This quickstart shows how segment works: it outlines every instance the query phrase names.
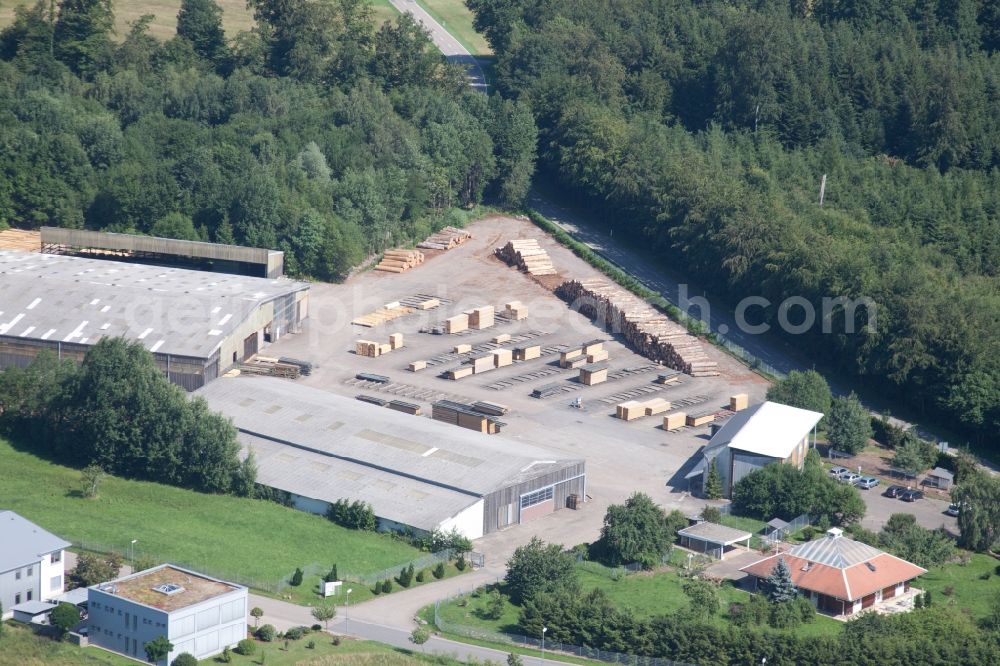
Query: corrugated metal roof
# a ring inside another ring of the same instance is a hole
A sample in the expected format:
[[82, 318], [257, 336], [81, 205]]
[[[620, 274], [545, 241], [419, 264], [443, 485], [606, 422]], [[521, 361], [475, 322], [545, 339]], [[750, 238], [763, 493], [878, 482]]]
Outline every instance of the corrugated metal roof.
[[798, 444], [808, 435], [823, 416], [823, 414], [772, 402], [764, 402], [737, 413], [714, 435], [706, 449], [706, 453], [722, 446], [779, 459], [787, 458]]
[[209, 358], [226, 338], [236, 330], [256, 308], [279, 297], [308, 289], [308, 284], [282, 278], [269, 279], [68, 256], [0, 250], [0, 336], [81, 344], [94, 344], [103, 337], [123, 336], [141, 342], [149, 351], [198, 358]]
[[745, 531], [709, 522], [701, 522], [678, 531], [677, 534], [706, 541], [712, 543], [728, 545], [752, 538], [752, 534]]
[[862, 563], [880, 555], [883, 551], [863, 543], [841, 536], [825, 536], [791, 548], [788, 552], [797, 557], [810, 561], [842, 569]]

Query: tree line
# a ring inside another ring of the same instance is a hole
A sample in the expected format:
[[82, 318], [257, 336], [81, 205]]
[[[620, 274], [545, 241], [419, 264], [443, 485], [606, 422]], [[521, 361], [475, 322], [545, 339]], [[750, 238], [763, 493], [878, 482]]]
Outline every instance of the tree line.
[[459, 220], [449, 212], [488, 200], [514, 206], [524, 198], [534, 170], [536, 127], [526, 105], [468, 91], [463, 70], [448, 64], [433, 47], [426, 32], [407, 15], [377, 27], [365, 0], [251, 0], [256, 26], [227, 42], [222, 29], [221, 10], [214, 0], [183, 0], [174, 39], [162, 43], [148, 35], [149, 16], [136, 21], [120, 43], [112, 39], [113, 11], [107, 0], [65, 0], [16, 8], [15, 22], [0, 34], [0, 223], [26, 228], [48, 225], [150, 234], [283, 249], [290, 273], [326, 279], [338, 279], [368, 254], [427, 235], [434, 227]]
[[[540, 171], [607, 221], [608, 230], [641, 244], [719, 293], [762, 295], [776, 305], [765, 310], [751, 309], [751, 322], [775, 325], [779, 303], [789, 296], [803, 296], [821, 313], [824, 298], [870, 299], [874, 307], [846, 308], [834, 302], [828, 318], [795, 338], [795, 344], [836, 372], [862, 378], [867, 386], [928, 416], [944, 417], [985, 446], [1000, 425], [1000, 342], [1000, 169], [998, 16], [995, 4], [978, 0], [951, 2], [738, 2], [708, 5], [690, 0], [639, 0], [622, 4], [588, 0], [468, 0], [477, 24], [497, 54], [497, 87], [505, 96], [530, 104], [538, 125]], [[817, 202], [822, 175], [827, 176], [823, 206]]]
[[91, 347], [80, 365], [71, 360], [61, 361], [45, 349], [26, 368], [10, 367], [0, 372], [0, 431], [17, 442], [66, 465], [100, 467], [102, 471], [123, 477], [145, 479], [204, 491], [252, 496], [257, 470], [252, 455], [241, 462], [235, 427], [224, 416], [211, 411], [202, 397], [189, 398], [183, 390], [169, 382], [140, 343], [107, 337]]

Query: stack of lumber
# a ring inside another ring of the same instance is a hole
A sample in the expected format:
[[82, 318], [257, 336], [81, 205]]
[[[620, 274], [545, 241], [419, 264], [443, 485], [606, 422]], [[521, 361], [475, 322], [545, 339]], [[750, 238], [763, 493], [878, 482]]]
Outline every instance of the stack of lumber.
[[681, 378], [681, 372], [678, 370], [670, 370], [665, 372], [659, 373], [656, 382], [660, 384], [673, 384], [679, 382]]
[[716, 362], [709, 359], [700, 341], [689, 333], [684, 326], [672, 321], [637, 296], [603, 279], [569, 280], [556, 289], [556, 294], [577, 308], [582, 313], [621, 333], [632, 349], [646, 357], [693, 376], [714, 376], [719, 375]]
[[488, 434], [496, 434], [504, 424], [494, 419], [491, 415], [480, 412], [473, 405], [447, 400], [440, 400], [432, 404], [432, 419], [456, 425]]
[[566, 384], [559, 382], [554, 382], [534, 389], [531, 395], [535, 398], [545, 398], [562, 392]]
[[496, 344], [501, 344], [509, 342], [511, 339], [511, 335], [507, 333], [503, 333], [493, 337], [492, 342]]
[[599, 363], [595, 364], [590, 364], [580, 367], [579, 381], [584, 384], [590, 386], [596, 385], [607, 381], [609, 366], [605, 363]]
[[356, 340], [356, 354], [360, 356], [371, 357], [377, 357], [381, 355], [381, 347], [378, 342], [366, 340]]
[[507, 318], [517, 321], [525, 319], [528, 317], [528, 308], [519, 301], [512, 301], [504, 304], [504, 313]]
[[507, 366], [512, 364], [513, 360], [513, 353], [511, 349], [505, 349], [501, 348], [492, 351], [492, 356], [494, 364], [494, 367], [498, 368]]
[[417, 416], [421, 415], [421, 407], [417, 404], [406, 402], [399, 400], [392, 400], [387, 405], [391, 410], [398, 411]]
[[463, 343], [464, 344], [455, 345], [453, 348], [453, 353], [458, 354], [462, 354], [466, 353], [471, 352], [472, 346], [471, 344]]
[[469, 329], [469, 315], [464, 313], [446, 319], [444, 329], [445, 333], [450, 334], [460, 333]]
[[526, 346], [515, 347], [513, 351], [514, 360], [519, 361], [533, 360], [534, 359], [540, 358], [541, 353], [541, 349], [540, 345], [532, 345]]
[[475, 374], [479, 374], [485, 372], [495, 369], [496, 365], [492, 354], [485, 354], [471, 359], [471, 363]]
[[708, 424], [715, 420], [716, 413], [712, 412], [699, 412], [701, 413], [689, 414], [687, 415], [686, 420], [687, 425], [692, 426], [698, 426]]
[[395, 319], [404, 316], [413, 312], [413, 308], [396, 304], [388, 304], [381, 309], [362, 316], [352, 320], [352, 324], [368, 327], [374, 327]]
[[469, 365], [464, 365], [451, 369], [445, 372], [446, 379], [457, 380], [472, 375], [474, 372], [474, 368]]
[[288, 357], [281, 357], [277, 359], [280, 363], [298, 366], [302, 375], [310, 375], [314, 364], [310, 362]]
[[646, 401], [644, 404], [646, 416], [649, 416], [663, 413], [669, 410], [671, 407], [671, 402], [660, 397]]
[[637, 401], [627, 401], [616, 405], [616, 414], [618, 418], [627, 421], [633, 420], [645, 416], [645, 405]]
[[300, 375], [300, 367], [294, 364], [284, 363], [275, 358], [261, 357], [257, 356], [246, 360], [238, 365], [242, 374], [249, 374], [269, 376], [292, 379], [297, 379]]
[[397, 249], [393, 249], [385, 251], [383, 258], [379, 264], [375, 266], [375, 270], [378, 270], [395, 273], [402, 273], [423, 263], [425, 255], [417, 250]]
[[372, 396], [361, 394], [356, 395], [357, 400], [365, 402], [379, 406], [385, 406], [389, 403], [386, 400]]
[[0, 249], [21, 251], [26, 252], [39, 252], [41, 248], [40, 232], [16, 229], [7, 229], [0, 232]]
[[491, 305], [481, 306], [465, 312], [468, 316], [468, 327], [475, 330], [482, 330], [494, 326], [495, 320], [495, 308]]
[[734, 412], [738, 412], [748, 408], [748, 394], [744, 393], [731, 396], [729, 409]]
[[495, 255], [509, 265], [517, 267], [523, 271], [535, 276], [554, 275], [556, 271], [547, 252], [539, 246], [537, 239], [519, 239], [509, 241], [506, 245], [495, 250]]
[[424, 360], [417, 360], [419, 361], [414, 361], [409, 364], [408, 370], [412, 372], [423, 370], [427, 367], [427, 362]]
[[501, 416], [507, 413], [510, 409], [506, 405], [485, 401], [477, 401], [470, 405], [473, 410], [485, 414], [493, 416]]
[[355, 376], [358, 380], [371, 382], [376, 383], [389, 383], [390, 379], [388, 376], [379, 375], [370, 373], [359, 373]]
[[395, 350], [403, 347], [403, 334], [398, 332], [389, 335], [389, 342], [391, 350]]
[[418, 248], [426, 249], [449, 250], [471, 239], [472, 235], [470, 232], [450, 226], [448, 226], [436, 233], [417, 245]]
[[671, 431], [679, 429], [686, 425], [687, 413], [680, 411], [663, 416], [663, 429], [667, 431]]
[[417, 309], [422, 310], [429, 310], [440, 306], [440, 300], [436, 298], [432, 298], [420, 302], [416, 305]]

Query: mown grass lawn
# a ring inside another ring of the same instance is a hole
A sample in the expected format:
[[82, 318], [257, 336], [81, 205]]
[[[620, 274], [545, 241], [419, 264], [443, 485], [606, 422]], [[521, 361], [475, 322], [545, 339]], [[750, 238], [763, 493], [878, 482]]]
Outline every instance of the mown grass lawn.
[[932, 569], [914, 582], [914, 587], [931, 592], [933, 604], [954, 603], [959, 609], [967, 610], [974, 619], [982, 619], [990, 613], [991, 607], [1000, 592], [1000, 562], [987, 554], [972, 554], [967, 565], [955, 563]]
[[[578, 577], [584, 592], [597, 588], [604, 590], [615, 605], [630, 608], [640, 619], [662, 614], [672, 614], [685, 608], [689, 604], [683, 592], [684, 580], [675, 571], [665, 570], [632, 574], [616, 580], [601, 574], [578, 568]], [[439, 612], [442, 620], [486, 631], [514, 634], [521, 633], [517, 625], [520, 608], [505, 600], [502, 616], [496, 620], [489, 620], [484, 613], [488, 596], [485, 592], [476, 597], [466, 596], [441, 605]], [[751, 595], [727, 581], [719, 587], [720, 609], [710, 621], [721, 626], [729, 623], [728, 607], [731, 603], [746, 601]], [[790, 631], [801, 636], [836, 636], [842, 631], [843, 623], [818, 614], [812, 623], [802, 625]], [[423, 617], [433, 622], [433, 606]], [[778, 631], [761, 626], [762, 631]]]
[[362, 574], [401, 564], [421, 555], [416, 548], [382, 534], [353, 531], [335, 525], [324, 518], [264, 501], [218, 495], [210, 495], [159, 484], [106, 477], [95, 500], [80, 497], [80, 472], [14, 449], [9, 443], [0, 439], [0, 506], [17, 512], [63, 538], [76, 542], [96, 542], [125, 553], [131, 539], [138, 539], [134, 555], [196, 567], [208, 573], [276, 581], [288, 576], [298, 566], [337, 563], [341, 575], [350, 572]]
[[[430, 663], [449, 665], [458, 663], [450, 660], [435, 658], [374, 642], [342, 639], [339, 645], [333, 645], [332, 635], [321, 632], [307, 634], [301, 639], [289, 642], [288, 650], [284, 650], [284, 642], [279, 640], [269, 643], [256, 642], [256, 653], [248, 657], [231, 652], [233, 666], [259, 665], [263, 654], [266, 666], [420, 666]], [[134, 666], [137, 662], [94, 647], [81, 648], [66, 642], [60, 642], [34, 634], [30, 629], [16, 622], [7, 622], [0, 640], [0, 666]], [[204, 666], [219, 664], [214, 657], [199, 661]], [[314, 641], [314, 648], [307, 647], [310, 641]]]
[[424, 9], [451, 34], [473, 55], [491, 55], [492, 51], [484, 36], [477, 32], [473, 26], [474, 15], [468, 8], [463, 0], [417, 0], [418, 4]]

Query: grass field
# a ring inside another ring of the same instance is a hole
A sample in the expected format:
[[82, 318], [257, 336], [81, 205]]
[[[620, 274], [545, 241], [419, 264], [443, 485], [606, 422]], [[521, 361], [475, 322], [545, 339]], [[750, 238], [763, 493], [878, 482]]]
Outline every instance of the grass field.
[[[256, 653], [249, 657], [231, 653], [233, 666], [248, 666], [262, 663], [260, 655], [264, 654], [264, 663], [269, 666], [421, 666], [431, 663], [446, 665], [458, 663], [448, 659], [427, 657], [374, 642], [344, 639], [335, 647], [329, 634], [317, 633], [289, 643], [289, 649], [285, 652], [283, 640], [267, 644], [258, 642]], [[36, 635], [22, 625], [11, 622], [4, 625], [4, 632], [0, 640], [0, 666], [130, 666], [138, 662], [92, 647], [82, 648]], [[219, 663], [213, 657], [199, 662], [205, 666]], [[315, 644], [313, 648], [306, 647], [311, 639]]]
[[[176, 17], [182, 0], [115, 0], [113, 4], [117, 39], [121, 40], [128, 33], [130, 24], [146, 14], [151, 14], [155, 17], [149, 28], [150, 34], [162, 40], [170, 39], [176, 32]], [[248, 10], [246, 0], [216, 0], [223, 10], [223, 26], [230, 40], [239, 32], [252, 28], [254, 24], [252, 13]], [[0, 28], [7, 26], [13, 21], [15, 6], [33, 4], [33, 0], [8, 0], [0, 4]], [[376, 26], [398, 14], [387, 0], [371, 0], [373, 8]]]
[[[942, 567], [933, 569], [915, 581], [914, 586], [932, 593], [932, 599], [934, 604], [954, 603], [960, 608], [968, 611], [973, 618], [982, 619], [988, 615], [992, 604], [1000, 592], [1000, 562], [986, 554], [973, 554], [967, 565], [949, 564]], [[951, 595], [946, 593], [951, 587]]]
[[[684, 580], [673, 571], [661, 571], [653, 573], [640, 573], [626, 576], [616, 581], [604, 575], [585, 570], [579, 568], [578, 575], [582, 590], [587, 591], [597, 588], [604, 590], [615, 605], [623, 608], [628, 607], [640, 618], [677, 612], [687, 606], [688, 602], [683, 592]], [[497, 620], [488, 620], [483, 612], [488, 598], [486, 594], [454, 600], [440, 607], [441, 620], [478, 629], [504, 633], [520, 633], [517, 624], [520, 609], [506, 600], [501, 617]], [[720, 625], [728, 624], [728, 607], [730, 603], [745, 601], [751, 595], [726, 581], [719, 589], [720, 611], [711, 621]], [[839, 634], [843, 626], [840, 622], [818, 614], [813, 623], [801, 625], [793, 631], [800, 636], [835, 636]], [[433, 607], [429, 611], [428, 620], [433, 620]]]
[[491, 55], [492, 51], [484, 36], [473, 29], [473, 14], [466, 6], [463, 0], [417, 0], [418, 4], [424, 9], [465, 47], [472, 55]]
[[10, 444], [0, 439], [0, 507], [11, 509], [69, 541], [101, 542], [125, 552], [125, 543], [138, 538], [134, 554], [203, 568], [206, 573], [228, 574], [274, 581], [291, 573], [295, 567], [318, 563], [337, 563], [341, 572], [366, 573], [401, 564], [419, 556], [419, 550], [384, 535], [346, 530], [320, 517], [269, 502], [217, 495], [209, 495], [148, 482], [131, 481], [109, 477], [101, 484], [99, 498], [90, 500], [79, 497], [80, 472], [14, 449]]

